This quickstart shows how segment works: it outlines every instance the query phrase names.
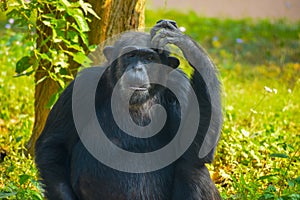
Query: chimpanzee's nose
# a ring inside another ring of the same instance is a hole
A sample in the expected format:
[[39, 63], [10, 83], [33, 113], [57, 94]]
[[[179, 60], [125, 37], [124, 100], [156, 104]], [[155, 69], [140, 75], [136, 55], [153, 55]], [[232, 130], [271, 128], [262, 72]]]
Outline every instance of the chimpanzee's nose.
[[142, 62], [138, 62], [133, 66], [132, 65], [132, 69], [135, 71], [133, 72], [142, 72], [146, 70], [144, 64]]
[[133, 69], [135, 72], [139, 72], [143, 71], [144, 67], [143, 65], [139, 64], [137, 66], [136, 64], [133, 68]]

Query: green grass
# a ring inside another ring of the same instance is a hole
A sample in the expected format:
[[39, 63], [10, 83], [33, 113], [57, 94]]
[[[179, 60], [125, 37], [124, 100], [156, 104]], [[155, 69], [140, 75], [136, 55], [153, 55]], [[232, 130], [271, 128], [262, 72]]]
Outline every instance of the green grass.
[[[224, 109], [224, 125], [214, 164], [209, 166], [214, 180], [224, 199], [300, 199], [300, 152], [300, 53], [300, 23], [290, 23], [283, 21], [269, 22], [268, 20], [254, 21], [250, 19], [238, 20], [224, 20], [200, 17], [193, 13], [183, 14], [173, 11], [166, 12], [162, 11], [146, 11], [146, 24], [150, 27], [159, 19], [164, 18], [175, 19], [179, 26], [185, 27], [187, 33], [205, 47], [219, 68], [223, 85]], [[37, 172], [32, 158], [25, 155], [25, 146], [30, 136], [33, 122], [34, 86], [33, 77], [25, 77], [13, 78], [16, 61], [27, 53], [29, 46], [22, 42], [22, 32], [4, 28], [5, 23], [0, 23], [0, 147], [0, 151], [6, 150], [7, 155], [0, 165], [0, 199], [42, 199], [40, 186], [38, 183]]]
[[33, 122], [33, 110], [34, 84], [33, 77], [24, 77], [14, 78], [15, 73], [14, 72], [16, 62], [28, 51], [27, 45], [22, 43], [22, 33], [4, 29], [3, 26], [6, 24], [1, 24], [0, 37], [0, 105], [1, 109], [0, 114], [0, 150], [8, 152], [4, 161], [0, 163], [0, 199], [5, 199], [9, 197], [12, 199], [42, 199], [40, 193], [39, 185], [37, 181], [37, 171], [34, 165], [32, 158], [26, 156], [26, 151], [25, 146], [30, 136]]
[[[267, 20], [254, 21], [250, 19], [235, 20], [229, 19], [222, 20], [215, 18], [198, 17], [193, 11], [187, 14], [179, 13], [175, 11], [164, 11], [162, 10], [157, 12], [153, 11], [146, 11], [146, 23], [147, 27], [151, 27], [160, 19], [172, 19], [176, 21], [179, 27], [185, 27], [186, 33], [199, 42], [207, 49], [210, 54], [215, 55], [215, 61], [223, 60], [223, 62], [228, 60], [236, 62], [255, 64], [275, 63], [278, 65], [288, 62], [299, 62], [300, 48], [300, 37], [299, 33], [300, 29], [300, 21], [297, 23], [291, 24], [283, 20], [277, 21], [273, 23]], [[231, 67], [226, 65], [225, 67]]]

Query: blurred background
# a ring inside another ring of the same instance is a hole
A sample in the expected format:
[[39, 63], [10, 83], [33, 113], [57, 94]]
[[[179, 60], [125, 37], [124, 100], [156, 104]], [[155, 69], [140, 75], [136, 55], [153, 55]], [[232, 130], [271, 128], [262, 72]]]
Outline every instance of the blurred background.
[[148, 9], [174, 9], [186, 12], [192, 10], [201, 15], [208, 17], [219, 17], [223, 18], [228, 17], [238, 19], [249, 17], [257, 19], [260, 18], [267, 18], [271, 20], [283, 18], [286, 18], [293, 21], [296, 21], [300, 19], [300, 0], [254, 0], [250, 1], [240, 0], [209, 0], [211, 1], [203, 0], [185, 0], [184, 2], [180, 0], [151, 0], [147, 2]]

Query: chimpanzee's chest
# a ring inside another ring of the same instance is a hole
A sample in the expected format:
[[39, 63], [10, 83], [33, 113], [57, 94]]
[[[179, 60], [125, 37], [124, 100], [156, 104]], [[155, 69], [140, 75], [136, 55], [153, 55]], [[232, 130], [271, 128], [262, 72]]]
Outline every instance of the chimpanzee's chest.
[[173, 165], [164, 168], [153, 172], [145, 173], [133, 173], [121, 172], [106, 166], [90, 155], [80, 142], [74, 146], [72, 158], [70, 162], [72, 181], [71, 179], [71, 184], [79, 199], [86, 200], [107, 200], [139, 200], [143, 199], [166, 200], [171, 199], [174, 172]]

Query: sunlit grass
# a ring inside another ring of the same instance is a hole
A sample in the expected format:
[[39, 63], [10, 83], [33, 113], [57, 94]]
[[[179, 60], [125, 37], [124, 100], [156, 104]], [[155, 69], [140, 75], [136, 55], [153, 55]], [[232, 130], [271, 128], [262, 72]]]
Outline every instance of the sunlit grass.
[[[220, 183], [219, 187], [223, 194], [228, 197], [235, 197], [238, 199], [255, 199], [259, 197], [263, 194], [265, 198], [269, 196], [273, 198], [281, 196], [290, 199], [299, 192], [299, 172], [300, 164], [299, 160], [300, 152], [300, 129], [298, 125], [300, 122], [300, 81], [299, 70], [295, 70], [300, 64], [285, 64], [280, 73], [278, 73], [279, 67], [272, 66], [268, 71], [268, 66], [238, 66], [231, 70], [221, 70], [222, 74], [224, 87], [225, 109], [224, 115], [225, 119], [223, 131], [214, 165], [214, 176], [216, 182]], [[276, 190], [269, 192], [271, 186]]]

